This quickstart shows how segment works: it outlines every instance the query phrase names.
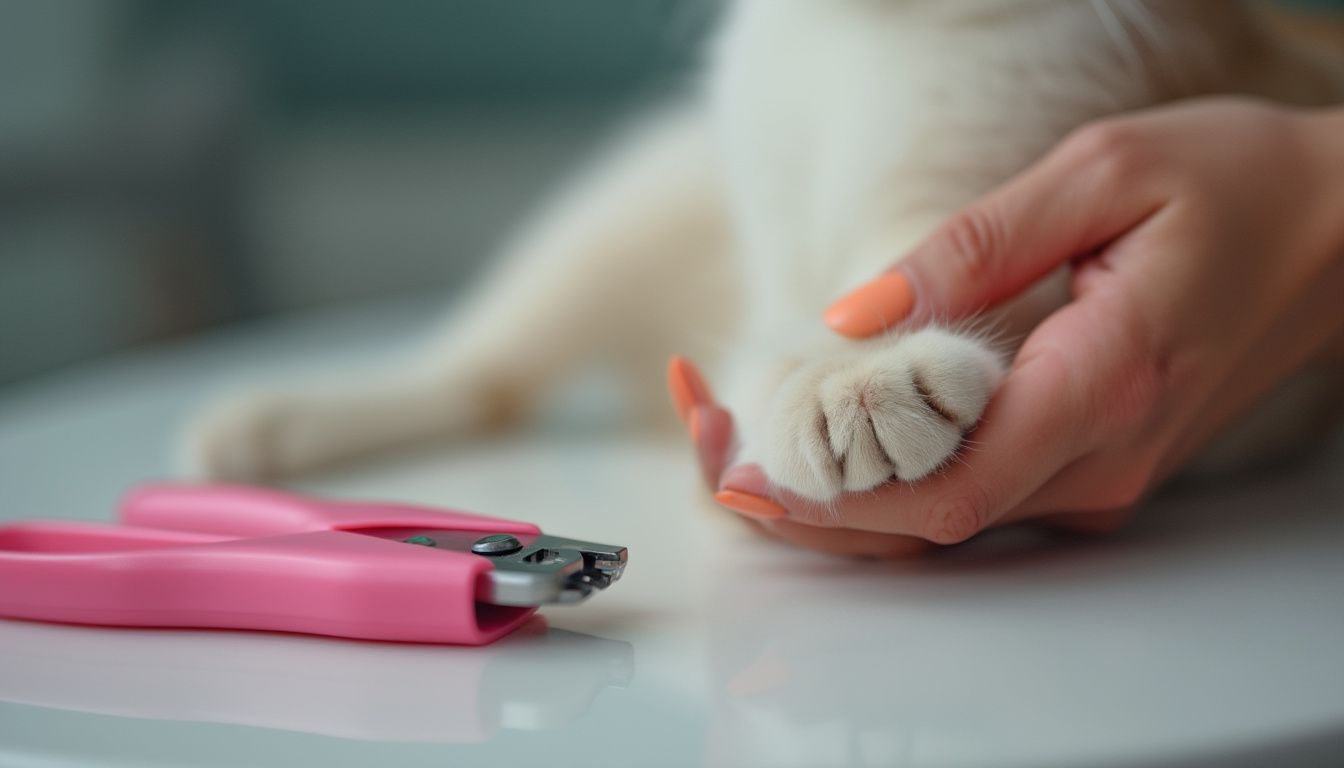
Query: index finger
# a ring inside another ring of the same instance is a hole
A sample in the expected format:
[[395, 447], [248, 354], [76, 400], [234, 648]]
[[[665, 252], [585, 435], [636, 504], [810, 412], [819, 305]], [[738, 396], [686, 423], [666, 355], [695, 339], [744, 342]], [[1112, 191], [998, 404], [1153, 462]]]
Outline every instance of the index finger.
[[1141, 223], [1163, 204], [1164, 194], [1148, 144], [1128, 123], [1113, 120], [1090, 125], [1074, 133], [1042, 159], [984, 197], [959, 211], [888, 271], [847, 294], [828, 308], [823, 319], [835, 332], [858, 339], [880, 333], [902, 322], [916, 326], [938, 318], [960, 318], [1013, 298], [1069, 260], [1090, 253]]

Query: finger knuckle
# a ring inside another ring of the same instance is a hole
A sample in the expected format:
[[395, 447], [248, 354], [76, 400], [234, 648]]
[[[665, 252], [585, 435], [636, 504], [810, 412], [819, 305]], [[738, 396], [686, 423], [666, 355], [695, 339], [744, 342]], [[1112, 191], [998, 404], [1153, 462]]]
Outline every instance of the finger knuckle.
[[928, 512], [926, 538], [934, 543], [948, 545], [964, 542], [984, 529], [988, 523], [990, 512], [990, 501], [983, 489], [977, 487], [940, 499]]
[[1102, 509], [1111, 511], [1132, 509], [1143, 499], [1150, 487], [1152, 475], [1150, 471], [1140, 468], [1132, 468], [1115, 473], [1112, 480], [1105, 489], [1098, 494], [1098, 504]]
[[1171, 346], [1162, 330], [1158, 329], [1127, 301], [1106, 302], [1104, 309], [1114, 332], [1108, 352], [1117, 362], [1112, 374], [1091, 395], [1090, 424], [1093, 429], [1122, 433], [1144, 428], [1163, 416], [1163, 408], [1175, 386], [1175, 369]]
[[1093, 420], [1098, 428], [1120, 434], [1126, 434], [1145, 427], [1155, 418], [1159, 417], [1164, 398], [1166, 364], [1162, 361], [1145, 357], [1139, 357], [1131, 362], [1126, 371], [1113, 379], [1107, 387], [1096, 393], [1097, 399], [1092, 410], [1097, 417]]
[[943, 232], [947, 248], [946, 257], [951, 262], [945, 265], [955, 272], [959, 280], [974, 283], [992, 279], [1003, 248], [1004, 237], [997, 217], [986, 207], [976, 207], [961, 211], [948, 221]]
[[1132, 399], [1135, 412], [1133, 416], [1142, 424], [1146, 424], [1154, 418], [1159, 416], [1172, 388], [1173, 368], [1171, 355], [1166, 349], [1149, 343], [1145, 348], [1145, 353], [1132, 386]]
[[1089, 160], [1129, 154], [1142, 145], [1140, 129], [1129, 121], [1122, 118], [1107, 118], [1086, 123], [1070, 132], [1063, 143], [1065, 150], [1073, 153], [1078, 159]]
[[1128, 121], [1120, 119], [1109, 119], [1088, 124], [1076, 130], [1065, 140], [1063, 152], [1075, 166], [1078, 172], [1090, 176], [1102, 189], [1121, 189], [1134, 184], [1153, 166], [1152, 151], [1153, 143], [1148, 140], [1141, 128]]
[[1094, 530], [1099, 533], [1113, 533], [1126, 527], [1133, 519], [1135, 515], [1135, 504], [1124, 505], [1124, 506], [1096, 513], [1092, 517], [1091, 523]]
[[1109, 462], [1110, 468], [1092, 493], [1091, 507], [1096, 513], [1125, 514], [1127, 519], [1128, 512], [1141, 503], [1154, 486], [1158, 475], [1157, 462], [1147, 451], [1138, 449], [1131, 451], [1124, 451], [1113, 456]]

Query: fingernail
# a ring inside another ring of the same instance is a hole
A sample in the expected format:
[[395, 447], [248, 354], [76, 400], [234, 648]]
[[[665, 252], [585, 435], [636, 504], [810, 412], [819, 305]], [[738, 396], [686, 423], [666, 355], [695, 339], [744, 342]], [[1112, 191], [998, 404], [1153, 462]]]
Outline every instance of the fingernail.
[[830, 306], [823, 315], [824, 323], [840, 334], [854, 338], [866, 337], [885, 330], [902, 320], [911, 312], [914, 298], [911, 287], [905, 276], [899, 272], [888, 272], [854, 290]]
[[696, 405], [712, 404], [713, 398], [695, 366], [681, 356], [674, 356], [668, 362], [668, 387], [674, 405], [682, 422], [689, 425], [691, 411]]
[[784, 517], [788, 513], [783, 507], [771, 500], [760, 496], [730, 489], [724, 489], [715, 494], [714, 498], [716, 502], [736, 512], [752, 518], [764, 520], [772, 520]]

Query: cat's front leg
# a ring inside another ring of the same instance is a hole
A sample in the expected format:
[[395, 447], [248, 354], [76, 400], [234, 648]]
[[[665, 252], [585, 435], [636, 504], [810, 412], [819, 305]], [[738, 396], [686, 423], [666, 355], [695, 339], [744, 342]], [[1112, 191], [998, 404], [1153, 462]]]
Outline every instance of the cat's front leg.
[[504, 258], [502, 268], [449, 319], [441, 333], [414, 353], [413, 362], [376, 371], [359, 369], [223, 401], [195, 420], [189, 431], [187, 464], [200, 476], [235, 481], [277, 478], [417, 442], [485, 430], [535, 410], [552, 390], [583, 366], [606, 361], [645, 392], [654, 393], [662, 362], [673, 348], [705, 355], [733, 319], [735, 274], [719, 178], [713, 162], [712, 135], [696, 108], [651, 122], [628, 136], [533, 223]]
[[933, 327], [858, 344], [848, 344], [805, 359], [784, 373], [766, 402], [765, 414], [745, 437], [746, 459], [759, 461], [772, 483], [811, 499], [828, 501], [845, 491], [865, 491], [891, 480], [914, 482], [937, 470], [957, 454], [965, 434], [976, 425], [1004, 372], [1003, 358], [985, 339]]

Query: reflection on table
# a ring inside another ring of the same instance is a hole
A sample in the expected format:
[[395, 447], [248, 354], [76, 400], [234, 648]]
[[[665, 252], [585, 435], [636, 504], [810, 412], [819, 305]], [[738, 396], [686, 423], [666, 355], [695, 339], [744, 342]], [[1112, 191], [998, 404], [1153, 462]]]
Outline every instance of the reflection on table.
[[0, 700], [52, 708], [137, 718], [238, 724], [363, 740], [450, 743], [484, 743], [503, 730], [541, 730], [559, 727], [581, 716], [604, 687], [628, 685], [634, 673], [633, 649], [628, 643], [548, 628], [542, 618], [535, 618], [516, 633], [490, 646], [476, 648], [365, 642], [272, 633], [97, 628], [0, 620]]

